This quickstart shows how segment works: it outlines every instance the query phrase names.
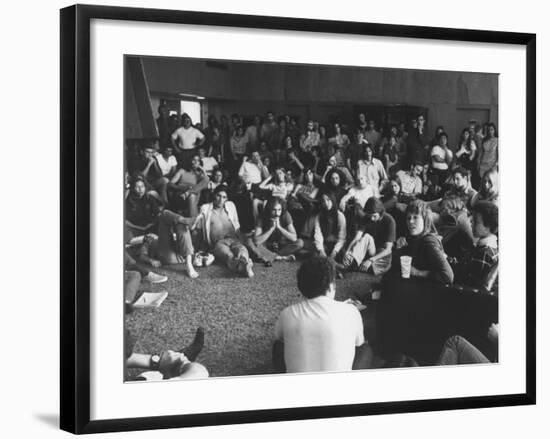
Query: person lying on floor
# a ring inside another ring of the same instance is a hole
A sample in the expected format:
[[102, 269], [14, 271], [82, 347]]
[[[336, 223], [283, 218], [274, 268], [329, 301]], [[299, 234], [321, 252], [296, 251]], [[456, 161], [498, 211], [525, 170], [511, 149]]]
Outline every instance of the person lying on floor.
[[252, 255], [258, 260], [267, 266], [271, 266], [273, 261], [293, 261], [296, 259], [294, 254], [303, 248], [304, 244], [302, 240], [298, 239], [291, 215], [286, 209], [286, 204], [283, 199], [276, 197], [269, 198], [259, 219], [258, 219], [253, 237], [247, 239], [247, 246]]
[[382, 201], [374, 197], [370, 197], [367, 201], [364, 208], [365, 216], [359, 225], [359, 228], [355, 236], [348, 246], [342, 262], [344, 267], [348, 269], [356, 267], [361, 271], [365, 273], [371, 271], [376, 275], [383, 274], [389, 270], [391, 266], [393, 244], [396, 239], [396, 223], [392, 216], [386, 213]]
[[[124, 339], [125, 353], [125, 368], [127, 380], [134, 381], [153, 381], [207, 378], [209, 374], [206, 368], [201, 364], [195, 361], [203, 347], [204, 343], [204, 329], [200, 326], [196, 332], [193, 342], [187, 347], [179, 351], [165, 350], [158, 354], [146, 354], [134, 352], [134, 347], [135, 341], [128, 330], [125, 331]], [[134, 379], [129, 378], [127, 370], [132, 368], [146, 369], [147, 370]]]
[[253, 277], [254, 273], [252, 269], [253, 263], [249, 256], [247, 248], [241, 243], [239, 234], [240, 230], [240, 226], [239, 219], [235, 205], [232, 201], [228, 201], [228, 190], [226, 185], [220, 185], [214, 191], [214, 201], [201, 206], [199, 214], [191, 227], [191, 231], [200, 230], [202, 234], [203, 241], [214, 255], [217, 260], [224, 264], [231, 270], [247, 277]]
[[356, 307], [350, 304], [335, 301], [335, 281], [336, 269], [333, 261], [325, 257], [317, 256], [304, 260], [297, 273], [298, 288], [306, 300], [286, 307], [280, 314], [275, 327], [276, 340], [273, 347], [273, 363], [276, 372], [283, 373], [313, 372], [320, 371], [348, 371], [354, 369], [365, 369], [371, 367], [373, 355], [371, 347], [365, 340], [362, 318]]
[[453, 271], [448, 261], [441, 242], [435, 231], [433, 224], [432, 212], [428, 205], [422, 200], [414, 200], [408, 204], [406, 212], [406, 221], [407, 233], [405, 237], [400, 237], [396, 242], [396, 249], [392, 256], [392, 265], [391, 272], [394, 274], [400, 273], [400, 257], [406, 255], [412, 257], [412, 262], [410, 274], [413, 277], [425, 278], [441, 284], [449, 284], [453, 283], [454, 277]]

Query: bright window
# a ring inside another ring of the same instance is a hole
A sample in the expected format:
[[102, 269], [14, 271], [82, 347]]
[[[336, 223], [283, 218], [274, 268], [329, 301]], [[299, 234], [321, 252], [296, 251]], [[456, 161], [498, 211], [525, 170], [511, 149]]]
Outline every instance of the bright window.
[[187, 101], [181, 100], [181, 114], [187, 113], [191, 118], [193, 126], [194, 124], [202, 122], [201, 117], [201, 106], [199, 102], [193, 101]]

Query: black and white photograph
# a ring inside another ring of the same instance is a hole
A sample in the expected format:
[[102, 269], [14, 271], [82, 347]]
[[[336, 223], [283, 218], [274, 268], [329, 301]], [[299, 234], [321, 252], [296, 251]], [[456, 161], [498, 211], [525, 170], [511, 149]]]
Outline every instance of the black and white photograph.
[[410, 368], [499, 364], [499, 72], [454, 71], [288, 63], [125, 54], [124, 61], [124, 169], [120, 169], [120, 203], [124, 205], [124, 241], [121, 245], [124, 322], [124, 381], [158, 381], [258, 375], [351, 372], [356, 370]]
[[5, 126], [2, 257], [3, 437], [53, 439], [70, 434], [169, 438], [337, 438], [349, 436], [462, 439], [466, 436], [498, 438], [547, 437], [550, 383], [545, 377], [549, 353], [545, 270], [550, 242], [547, 166], [550, 150], [544, 146], [549, 69], [550, 26], [543, 2], [527, 0], [521, 3], [469, 0], [447, 6], [435, 0], [375, 2], [224, 1], [94, 0], [81, 4], [33, 1], [8, 3], [4, 11], [3, 121]]

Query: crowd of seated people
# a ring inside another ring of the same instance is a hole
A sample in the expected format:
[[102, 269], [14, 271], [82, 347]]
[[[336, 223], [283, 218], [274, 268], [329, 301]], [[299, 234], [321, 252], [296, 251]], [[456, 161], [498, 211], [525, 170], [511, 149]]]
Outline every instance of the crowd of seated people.
[[455, 146], [442, 126], [437, 127], [433, 138], [428, 132], [425, 116], [421, 114], [412, 121], [380, 127], [363, 113], [350, 121], [340, 120], [328, 126], [309, 119], [302, 130], [298, 118], [287, 115], [276, 116], [272, 111], [246, 118], [238, 114], [217, 117], [211, 114], [205, 127], [193, 123], [188, 114], [182, 115], [180, 125], [161, 104], [157, 121], [160, 137], [143, 144], [127, 145], [127, 188], [125, 222], [128, 239], [146, 236], [134, 249], [134, 258], [146, 266], [157, 268], [165, 264], [181, 263], [190, 278], [200, 276], [194, 266], [196, 252], [209, 254], [236, 274], [249, 278], [254, 276], [254, 262], [269, 267], [279, 261], [295, 261], [297, 257], [316, 256], [326, 257], [334, 263], [336, 276], [352, 270], [380, 275], [398, 273], [400, 255], [412, 256], [411, 277], [425, 278], [441, 284], [461, 282], [474, 286], [481, 285], [484, 277], [498, 262], [498, 136], [495, 124], [479, 125], [473, 122], [462, 130]]

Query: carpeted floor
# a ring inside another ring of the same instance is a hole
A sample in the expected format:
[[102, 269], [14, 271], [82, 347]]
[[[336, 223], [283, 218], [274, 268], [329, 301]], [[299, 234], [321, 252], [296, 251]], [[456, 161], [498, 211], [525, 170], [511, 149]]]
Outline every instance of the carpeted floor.
[[[206, 332], [205, 346], [197, 361], [205, 365], [212, 376], [234, 376], [271, 373], [271, 349], [274, 338], [274, 326], [281, 309], [300, 300], [302, 296], [296, 288], [296, 272], [300, 262], [289, 263], [277, 262], [270, 269], [258, 264], [254, 265], [255, 277], [248, 279], [238, 277], [227, 269], [216, 264], [206, 268], [199, 268], [200, 278], [192, 280], [183, 274], [181, 265], [155, 271], [166, 275], [170, 278], [166, 283], [158, 285], [143, 283], [140, 291], [168, 291], [169, 295], [160, 308], [149, 310], [137, 310], [126, 317], [126, 325], [136, 339], [135, 352], [151, 353], [169, 349], [179, 350], [191, 341], [198, 326], [203, 326]], [[344, 300], [349, 297], [359, 297], [367, 292], [376, 278], [362, 273], [348, 273], [344, 279], [337, 281], [336, 300]], [[370, 307], [362, 313], [365, 323], [365, 331], [367, 338], [372, 340], [374, 330]]]

